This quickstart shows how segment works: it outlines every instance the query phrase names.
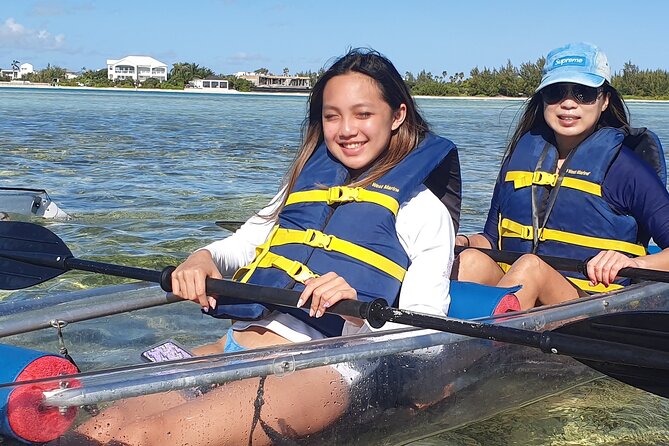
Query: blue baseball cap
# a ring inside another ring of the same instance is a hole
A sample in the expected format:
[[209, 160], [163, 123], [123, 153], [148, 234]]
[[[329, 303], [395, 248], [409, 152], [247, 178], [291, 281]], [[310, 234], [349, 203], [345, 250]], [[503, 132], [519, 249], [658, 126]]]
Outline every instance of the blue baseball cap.
[[547, 55], [543, 70], [543, 76], [540, 84], [536, 92], [549, 85], [562, 82], [569, 82], [594, 87], [599, 87], [606, 81], [611, 82], [611, 70], [606, 55], [594, 45], [587, 43], [571, 43], [553, 50]]

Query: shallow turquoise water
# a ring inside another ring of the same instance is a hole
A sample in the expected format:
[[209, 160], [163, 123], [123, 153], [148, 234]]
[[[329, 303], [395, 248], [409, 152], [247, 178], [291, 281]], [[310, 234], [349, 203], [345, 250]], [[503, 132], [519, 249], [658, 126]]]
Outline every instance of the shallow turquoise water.
[[[74, 220], [46, 224], [63, 239], [77, 257], [134, 266], [157, 268], [179, 262], [193, 250], [228, 233], [213, 224], [215, 220], [244, 219], [265, 204], [276, 191], [298, 145], [307, 98], [292, 96], [193, 94], [0, 88], [0, 186], [43, 188]], [[556, 397], [416, 444], [486, 445], [491, 444], [669, 444], [669, 403], [606, 379]], [[480, 230], [485, 216], [500, 158], [522, 102], [509, 100], [429, 99], [417, 100], [434, 131], [449, 138], [459, 146], [464, 185], [462, 231]], [[121, 281], [99, 275], [72, 272], [27, 291], [1, 294], [6, 298], [17, 299]], [[669, 103], [631, 103], [632, 123], [650, 127], [665, 141], [669, 141]], [[131, 334], [136, 338], [149, 335], [135, 326]]]

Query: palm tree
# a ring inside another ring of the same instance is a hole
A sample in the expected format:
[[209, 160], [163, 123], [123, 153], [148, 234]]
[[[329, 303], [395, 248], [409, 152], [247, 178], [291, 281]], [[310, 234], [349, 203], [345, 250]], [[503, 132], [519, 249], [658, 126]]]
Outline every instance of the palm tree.
[[197, 73], [200, 68], [200, 66], [196, 63], [191, 63], [187, 65], [189, 65], [189, 69], [191, 74], [194, 75]]
[[174, 63], [171, 71], [170, 72], [170, 78], [174, 78], [179, 79], [186, 83], [191, 81], [195, 78], [206, 78], [215, 74], [212, 70], [206, 67], [202, 67], [195, 63]]
[[20, 62], [17, 60], [12, 60], [11, 66], [12, 68], [12, 73], [11, 77], [12, 79], [16, 79], [20, 78], [20, 71], [19, 73], [20, 67]]

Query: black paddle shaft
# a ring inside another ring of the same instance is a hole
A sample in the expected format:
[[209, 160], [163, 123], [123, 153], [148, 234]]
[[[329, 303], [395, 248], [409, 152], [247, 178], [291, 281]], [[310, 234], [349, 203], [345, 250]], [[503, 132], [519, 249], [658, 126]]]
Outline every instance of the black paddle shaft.
[[[587, 276], [587, 261], [583, 261], [559, 257], [543, 255], [538, 255], [539, 258], [556, 270], [577, 272]], [[642, 268], [637, 268], [627, 267], [621, 269], [617, 275], [623, 277], [639, 280], [643, 280], [663, 282], [669, 282], [669, 272]], [[471, 247], [457, 246], [455, 249], [456, 255], [467, 249], [475, 249], [487, 255], [495, 261], [509, 264], [513, 263], [526, 253], [510, 251], [489, 249], [477, 247]]]
[[[474, 322], [418, 313], [387, 306], [382, 299], [366, 302], [346, 299], [327, 309], [329, 313], [366, 319], [373, 328], [381, 328], [387, 321], [415, 327], [438, 330], [466, 336], [527, 346], [540, 349], [546, 353], [566, 355], [576, 358], [669, 370], [669, 353], [661, 353], [649, 348], [551, 331], [538, 332], [499, 325]], [[165, 291], [171, 292], [171, 275], [175, 268], [171, 266], [159, 271], [117, 265], [46, 254], [40, 257], [39, 253], [11, 253], [3, 252], [0, 256], [66, 271], [74, 269], [159, 283]], [[206, 278], [207, 294], [252, 301], [258, 303], [291, 307], [296, 307], [301, 292], [293, 290], [267, 287], [218, 279]], [[309, 306], [309, 300], [304, 306]]]
[[[75, 258], [64, 242], [54, 233], [42, 226], [25, 222], [1, 222], [0, 227], [0, 289], [14, 290], [30, 287], [54, 278], [69, 270], [79, 270], [146, 281], [160, 284], [163, 290], [171, 292], [171, 275], [175, 268], [170, 266], [158, 271], [79, 259]], [[219, 280], [208, 278], [206, 284], [208, 294], [288, 307], [296, 307], [300, 295], [298, 291], [265, 287], [225, 280]], [[328, 309], [330, 313], [367, 319], [371, 303], [343, 300]], [[369, 316], [371, 326], [379, 328], [384, 322]], [[310, 300], [303, 305], [308, 309]]]
[[[0, 252], [0, 256], [24, 263], [29, 263], [43, 267], [55, 269], [60, 269], [60, 273], [70, 270], [79, 270], [146, 281], [159, 284], [164, 291], [171, 292], [171, 274], [176, 268], [170, 265], [161, 271], [138, 268], [85, 260], [69, 257], [28, 255], [24, 253], [10, 252]], [[273, 288], [219, 279], [206, 278], [206, 290], [208, 295], [252, 301], [252, 302], [290, 307], [296, 307], [301, 292], [293, 290], [278, 288]], [[372, 304], [376, 307], [385, 303], [381, 298], [376, 302], [361, 302], [347, 299], [339, 302], [328, 308], [327, 312], [340, 315], [367, 319], [372, 327], [379, 328], [385, 323], [370, 314], [370, 308]], [[312, 299], [308, 299], [303, 306], [308, 309]]]
[[[207, 278], [206, 283], [207, 294], [247, 300], [259, 303], [289, 307], [296, 307], [301, 293], [292, 289], [275, 288], [219, 279]], [[372, 313], [372, 309], [385, 306], [385, 300], [377, 299], [371, 302], [363, 302], [355, 300], [345, 299], [336, 303], [325, 311], [342, 316], [349, 316], [366, 319], [373, 328], [381, 328], [385, 322], [375, 316], [376, 312]], [[309, 308], [311, 303], [311, 297], [303, 304], [303, 308]], [[172, 267], [168, 267], [163, 272], [171, 275]], [[163, 285], [163, 289], [171, 291], [171, 284], [168, 289]]]

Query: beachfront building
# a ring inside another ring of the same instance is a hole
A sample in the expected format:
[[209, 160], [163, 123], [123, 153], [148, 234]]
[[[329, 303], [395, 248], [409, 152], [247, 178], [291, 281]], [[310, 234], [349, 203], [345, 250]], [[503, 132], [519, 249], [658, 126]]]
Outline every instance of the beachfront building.
[[28, 63], [22, 63], [19, 68], [18, 79], [20, 79], [24, 77], [29, 74], [34, 73], [34, 68], [32, 64]]
[[34, 73], [34, 68], [32, 64], [28, 63], [24, 63], [16, 68], [8, 69], [4, 69], [0, 70], [0, 77], [7, 77], [13, 80], [17, 80], [22, 78], [29, 74]]
[[155, 78], [161, 81], [167, 81], [167, 65], [149, 56], [127, 56], [119, 60], [107, 59], [108, 75], [108, 79], [113, 80], [120, 80], [131, 79], [140, 83], [150, 78]]
[[221, 77], [211, 76], [204, 79], [195, 78], [189, 83], [189, 87], [194, 88], [200, 89], [204, 89], [229, 90], [229, 85], [228, 80]]
[[311, 78], [304, 76], [282, 75], [267, 74], [252, 72], [237, 72], [236, 76], [249, 81], [253, 84], [256, 90], [265, 90], [270, 91], [274, 90], [279, 91], [308, 91], [311, 87]]

